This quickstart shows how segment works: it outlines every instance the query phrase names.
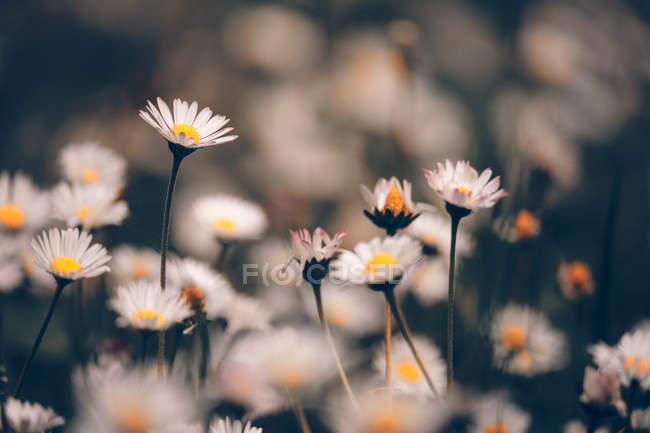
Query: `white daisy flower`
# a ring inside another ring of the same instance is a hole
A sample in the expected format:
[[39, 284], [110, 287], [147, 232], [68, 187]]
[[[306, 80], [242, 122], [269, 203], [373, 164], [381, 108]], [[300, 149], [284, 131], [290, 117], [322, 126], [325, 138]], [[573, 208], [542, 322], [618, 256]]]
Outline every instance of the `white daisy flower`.
[[233, 135], [225, 135], [234, 129], [232, 127], [223, 127], [231, 120], [220, 114], [213, 116], [210, 108], [205, 107], [197, 114], [198, 105], [196, 101], [190, 103], [177, 99], [173, 99], [173, 116], [168, 106], [159, 96], [157, 99], [158, 107], [147, 100], [147, 112], [139, 110], [139, 116], [153, 127], [168, 141], [182, 146], [188, 149], [194, 149], [221, 144], [235, 140], [239, 136]]
[[125, 284], [130, 281], [135, 280], [155, 281], [159, 277], [160, 265], [160, 255], [154, 250], [150, 248], [137, 248], [127, 245], [120, 245], [112, 251], [113, 258], [111, 264], [112, 269], [111, 278], [114, 287]]
[[111, 270], [106, 264], [111, 258], [104, 247], [99, 244], [90, 245], [93, 236], [86, 232], [73, 229], [62, 230], [54, 227], [48, 231], [44, 231], [30, 242], [35, 254], [34, 261], [39, 266], [57, 278], [65, 280], [74, 280], [95, 277]]
[[45, 225], [49, 218], [50, 214], [50, 200], [48, 194], [34, 185], [31, 178], [20, 172], [15, 173], [12, 179], [7, 171], [0, 174], [0, 230], [6, 230], [12, 232], [25, 229], [29, 231], [37, 229]]
[[609, 408], [614, 407], [622, 417], [625, 417], [627, 412], [626, 405], [621, 398], [620, 380], [615, 373], [606, 373], [595, 369], [588, 365], [585, 369], [583, 384], [583, 392], [580, 397], [580, 401], [586, 405], [601, 408]]
[[614, 373], [618, 375], [622, 384], [628, 387], [633, 380], [637, 380], [644, 390], [650, 389], [650, 371], [649, 367], [650, 359], [650, 328], [642, 326], [623, 335], [616, 347], [611, 347], [601, 343], [589, 347], [588, 350], [592, 355], [595, 363], [604, 373]]
[[650, 408], [645, 410], [637, 409], [632, 411], [630, 421], [632, 428], [636, 430], [641, 430], [650, 431]]
[[270, 327], [271, 313], [263, 303], [252, 297], [245, 295], [236, 293], [228, 300], [221, 316], [227, 321], [227, 332], [233, 334], [243, 330], [269, 331]]
[[[587, 426], [578, 420], [571, 420], [564, 425], [563, 429], [563, 433], [587, 433]], [[609, 433], [609, 429], [606, 427], [602, 427], [595, 430], [595, 433]]]
[[414, 294], [419, 303], [423, 305], [432, 305], [438, 302], [446, 301], [448, 297], [448, 276], [449, 266], [448, 259], [438, 258], [427, 260], [419, 264], [408, 274], [406, 280], [401, 284]]
[[225, 195], [203, 196], [194, 202], [192, 211], [201, 231], [208, 233], [225, 242], [246, 240], [259, 238], [267, 228], [267, 218], [263, 209], [257, 204], [236, 197]]
[[575, 300], [586, 295], [590, 295], [593, 291], [594, 283], [590, 267], [586, 263], [579, 261], [567, 262], [563, 260], [558, 269], [558, 281], [562, 292], [565, 297], [570, 300]]
[[109, 148], [92, 141], [88, 142], [70, 144], [64, 147], [61, 151], [59, 161], [64, 177], [72, 183], [93, 184], [101, 184], [111, 186], [116, 190], [124, 186], [126, 182], [126, 171], [127, 167], [125, 159]]
[[290, 230], [291, 242], [293, 253], [292, 258], [296, 258], [300, 264], [300, 270], [304, 272], [306, 264], [314, 264], [318, 263], [324, 265], [338, 252], [343, 239], [348, 233], [338, 230], [331, 239], [328, 234], [323, 228], [317, 227], [314, 231], [313, 235], [306, 229], [301, 229], [297, 231]]
[[0, 292], [10, 292], [21, 284], [24, 278], [23, 271], [23, 264], [20, 258], [21, 248], [21, 237], [7, 236], [0, 233]]
[[[348, 401], [344, 401], [340, 398], [335, 399], [330, 405], [327, 420], [335, 433], [423, 433], [434, 431], [445, 418], [444, 414], [447, 410], [438, 402], [406, 395], [383, 389], [377, 389], [365, 392], [359, 396], [359, 410], [355, 411]], [[387, 392], [392, 392], [392, 396], [387, 396]]]
[[6, 419], [12, 431], [16, 433], [40, 433], [48, 431], [65, 423], [64, 419], [56, 414], [52, 408], [46, 408], [38, 403], [22, 402], [10, 396], [6, 402], [4, 407]]
[[421, 258], [421, 244], [407, 235], [382, 238], [377, 237], [368, 242], [362, 242], [356, 245], [353, 252], [344, 250], [330, 266], [330, 274], [333, 278], [343, 281], [348, 281], [355, 284], [366, 284], [372, 287], [388, 284], [393, 285], [397, 284], [411, 267]]
[[451, 161], [446, 160], [444, 165], [438, 162], [436, 170], [425, 170], [425, 176], [431, 188], [444, 200], [449, 204], [469, 210], [492, 207], [500, 199], [508, 195], [504, 190], [499, 189], [500, 183], [499, 176], [489, 181], [492, 174], [491, 169], [486, 169], [480, 174], [466, 161], [458, 161], [455, 168]]
[[[325, 280], [322, 287], [322, 298], [323, 308], [330, 325], [351, 336], [361, 337], [378, 332], [382, 329], [384, 318], [383, 319], [384, 301], [367, 290], [361, 290], [353, 286], [341, 286]], [[302, 297], [306, 310], [311, 312], [311, 316], [315, 321], [319, 320], [316, 306], [312, 295]]]
[[191, 316], [192, 312], [187, 302], [176, 293], [168, 292], [163, 292], [158, 284], [142, 281], [138, 281], [118, 288], [114, 297], [109, 300], [109, 307], [117, 312], [119, 316], [116, 320], [117, 325], [123, 327], [130, 326], [136, 329], [165, 330]]
[[[406, 341], [402, 338], [394, 338], [391, 347], [391, 375], [393, 379], [392, 386], [398, 390], [419, 395], [430, 396], [431, 390], [414, 357]], [[437, 390], [442, 395], [446, 394], [446, 366], [439, 349], [431, 340], [423, 336], [414, 336], [413, 341], [423, 362], [426, 367]], [[373, 361], [374, 368], [383, 375], [386, 371], [385, 344], [375, 350]]]
[[50, 295], [54, 293], [56, 282], [52, 274], [51, 274], [44, 269], [37, 265], [36, 260], [35, 262], [36, 255], [35, 251], [31, 248], [30, 243], [31, 239], [27, 238], [30, 240], [24, 242], [21, 252], [23, 271], [29, 282], [29, 288], [34, 294], [41, 295], [45, 294]]
[[[423, 246], [423, 255], [431, 257], [441, 257], [448, 262], [449, 258], [451, 239], [451, 223], [449, 218], [436, 213], [428, 212], [423, 212], [419, 217], [408, 226], [405, 230], [407, 234], [419, 240]], [[474, 247], [474, 242], [471, 233], [459, 228], [456, 246], [456, 258], [466, 257], [472, 254]]]
[[474, 426], [470, 431], [474, 433], [523, 433], [527, 432], [530, 422], [530, 416], [525, 412], [502, 397], [497, 395], [488, 395], [479, 400], [473, 407], [474, 419]]
[[210, 433], [262, 433], [262, 428], [256, 427], [252, 427], [249, 420], [245, 425], [239, 420], [232, 421], [227, 417], [224, 419], [219, 419], [210, 429]]
[[117, 201], [118, 192], [114, 187], [101, 184], [69, 184], [63, 181], [52, 190], [53, 217], [65, 222], [68, 227], [82, 226], [85, 231], [109, 225], [120, 225], [128, 215], [129, 211], [127, 203], [122, 200]]
[[530, 376], [560, 369], [566, 365], [568, 355], [566, 347], [567, 343], [564, 335], [552, 327], [544, 315], [528, 307], [510, 304], [496, 313], [492, 321], [490, 332], [494, 350], [494, 365], [499, 368], [505, 368], [508, 373], [525, 376]]
[[283, 394], [287, 390], [293, 394], [311, 394], [336, 373], [332, 356], [322, 356], [330, 351], [329, 347], [321, 333], [313, 329], [299, 329], [284, 327], [261, 334], [252, 334], [237, 342], [231, 351], [230, 357], [231, 361], [240, 363], [252, 369], [257, 369], [266, 382]]
[[[152, 371], [138, 370], [114, 369], [107, 372], [96, 371], [97, 378], [80, 378], [84, 386], [75, 388], [79, 411], [80, 421], [75, 431], [97, 431], [103, 433], [136, 432], [145, 432], [165, 428], [167, 425], [187, 421], [193, 417], [194, 402], [192, 397], [182, 385], [167, 378], [160, 378]], [[94, 426], [92, 430], [87, 429]]]
[[234, 295], [234, 291], [230, 283], [225, 276], [215, 271], [207, 264], [191, 258], [187, 258], [173, 262], [169, 269], [168, 278], [168, 291], [183, 299], [194, 312], [205, 313], [208, 320], [213, 320], [223, 313]]
[[389, 235], [393, 235], [397, 230], [408, 226], [413, 220], [417, 218], [418, 214], [414, 213], [415, 209], [415, 205], [412, 199], [412, 184], [404, 179], [401, 185], [396, 177], [391, 177], [390, 179], [380, 178], [377, 182], [373, 191], [364, 185], [360, 187], [362, 196], [371, 207], [371, 211], [364, 210], [364, 214], [377, 226], [386, 230]]

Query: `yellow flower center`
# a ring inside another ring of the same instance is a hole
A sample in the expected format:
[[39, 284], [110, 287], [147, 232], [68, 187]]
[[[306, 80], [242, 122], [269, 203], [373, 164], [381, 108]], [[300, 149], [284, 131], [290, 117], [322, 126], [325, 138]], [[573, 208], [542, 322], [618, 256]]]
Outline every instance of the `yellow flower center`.
[[398, 264], [398, 260], [394, 256], [384, 253], [376, 253], [373, 257], [366, 265], [366, 272], [376, 277], [385, 277], [389, 275], [388, 270], [390, 267]]
[[524, 209], [518, 213], [515, 224], [515, 235], [517, 239], [533, 238], [538, 235], [538, 222], [531, 212]]
[[143, 411], [136, 407], [129, 407], [131, 406], [123, 408], [118, 420], [122, 432], [127, 433], [146, 433], [151, 427], [149, 420], [144, 416]]
[[193, 126], [186, 124], [178, 124], [173, 126], [172, 131], [179, 138], [180, 134], [184, 134], [186, 139], [192, 138], [194, 139], [193, 144], [198, 144], [200, 140], [200, 136], [197, 130]]
[[218, 219], [213, 222], [213, 226], [216, 230], [221, 231], [228, 233], [231, 233], [235, 231], [236, 225], [234, 221], [230, 219], [225, 218], [221, 218], [219, 219]]
[[456, 191], [465, 195], [468, 195], [469, 197], [469, 198], [470, 203], [473, 199], [472, 194], [471, 196], [471, 191], [469, 188], [462, 186], [460, 186], [456, 188]]
[[196, 311], [205, 312], [205, 298], [201, 290], [197, 287], [188, 287], [183, 290], [180, 296], [187, 302], [192, 309]]
[[282, 374], [281, 379], [282, 384], [288, 388], [297, 388], [303, 385], [305, 381], [305, 377], [303, 373], [293, 371], [289, 371]]
[[25, 218], [23, 210], [19, 207], [11, 203], [8, 203], [0, 206], [0, 224], [2, 224], [6, 227], [12, 229], [17, 229], [23, 226], [25, 222]]
[[78, 209], [77, 214], [78, 215], [80, 219], [84, 220], [87, 218], [89, 211], [89, 206], [85, 205]]
[[387, 210], [392, 212], [394, 216], [403, 211], [404, 214], [408, 214], [412, 211], [406, 206], [398, 189], [394, 184], [389, 191], [384, 208], [385, 212]]
[[98, 173], [94, 168], [88, 167], [82, 170], [81, 176], [83, 181], [87, 183], [93, 183], [97, 181], [98, 177]]
[[421, 373], [416, 363], [412, 361], [405, 361], [397, 363], [397, 372], [400, 377], [409, 382], [414, 383], [418, 382], [421, 378]]
[[132, 278], [137, 279], [145, 277], [147, 274], [147, 268], [143, 259], [137, 258], [135, 261], [134, 267], [132, 273]]
[[375, 417], [371, 422], [367, 433], [403, 433], [404, 431], [401, 420], [397, 415], [390, 413], [386, 414], [382, 414]]
[[586, 263], [579, 261], [575, 261], [569, 265], [568, 274], [568, 278], [572, 285], [578, 288], [585, 290], [589, 290], [592, 284], [592, 279], [591, 272], [589, 267]]
[[513, 325], [506, 328], [503, 332], [501, 336], [501, 341], [508, 349], [513, 350], [518, 350], [522, 349], [526, 341], [526, 337], [524, 331], [522, 327], [518, 325]]
[[81, 268], [81, 264], [76, 260], [69, 257], [64, 256], [60, 256], [53, 259], [51, 263], [51, 267], [57, 272], [69, 274], [79, 271]]
[[133, 320], [138, 326], [142, 320], [151, 321], [156, 321], [157, 326], [162, 326], [167, 320], [164, 315], [152, 310], [142, 309], [133, 314]]
[[330, 311], [331, 315], [327, 316], [331, 323], [335, 324], [337, 326], [342, 328], [346, 327], [346, 326], [348, 322], [347, 318], [347, 314], [339, 309], [334, 309], [336, 310]]
[[507, 427], [505, 423], [503, 422], [498, 422], [489, 425], [485, 428], [484, 433], [507, 433]]

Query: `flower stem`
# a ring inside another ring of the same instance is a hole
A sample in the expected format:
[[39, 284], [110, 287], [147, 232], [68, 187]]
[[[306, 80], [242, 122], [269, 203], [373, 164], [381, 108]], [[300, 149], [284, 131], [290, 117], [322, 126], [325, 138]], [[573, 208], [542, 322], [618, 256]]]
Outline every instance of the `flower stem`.
[[411, 334], [395, 297], [394, 288], [388, 288], [383, 291], [387, 301], [403, 336], [410, 348], [415, 358], [420, 369], [425, 377], [428, 384], [431, 390], [435, 396], [438, 396], [439, 394], [431, 378], [429, 373], [422, 360], [413, 342]]
[[141, 337], [140, 359], [141, 363], [143, 364], [145, 363], [147, 348], [147, 344], [149, 340], [151, 333], [149, 330], [142, 330], [140, 331]]
[[55, 308], [64, 288], [71, 280], [66, 280], [57, 278], [57, 286], [51, 304], [32, 347], [30, 354], [24, 365], [18, 380], [18, 383], [14, 395], [15, 399], [19, 397], [26, 374], [33, 360], [42, 341], [50, 321], [53, 315]]
[[455, 263], [455, 256], [456, 242], [458, 227], [461, 217], [451, 214], [451, 240], [450, 255], [448, 297], [447, 332], [447, 382], [449, 391], [453, 387], [454, 369], [453, 371], [454, 362], [454, 324], [455, 296], [454, 285]]
[[218, 258], [215, 267], [217, 271], [222, 271], [223, 268], [226, 262], [227, 255], [228, 255], [231, 244], [231, 243], [226, 242], [222, 241], [218, 241], [220, 242], [222, 247]]
[[385, 371], [387, 388], [390, 396], [391, 382], [391, 333], [392, 329], [391, 324], [391, 310], [389, 304], [387, 300], [385, 307], [385, 358], [386, 360]]
[[292, 400], [296, 416], [299, 422], [302, 432], [303, 433], [312, 433], [308, 423], [302, 406], [298, 400], [290, 397]]
[[356, 412], [359, 411], [359, 406], [355, 396], [352, 390], [335, 346], [325, 311], [323, 307], [321, 292], [321, 287], [320, 283], [312, 283], [319, 318], [328, 343], [334, 357], [340, 378], [347, 394]]
[[199, 376], [201, 383], [205, 382], [207, 375], [207, 368], [210, 352], [210, 347], [208, 334], [207, 323], [206, 319], [202, 313], [200, 313], [198, 319], [198, 327], [197, 331], [200, 339], [201, 347], [201, 357], [199, 367]]

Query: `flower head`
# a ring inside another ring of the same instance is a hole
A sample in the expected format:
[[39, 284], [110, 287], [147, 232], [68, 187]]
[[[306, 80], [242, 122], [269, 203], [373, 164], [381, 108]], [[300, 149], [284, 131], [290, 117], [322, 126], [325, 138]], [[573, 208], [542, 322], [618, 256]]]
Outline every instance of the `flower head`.
[[346, 233], [340, 230], [336, 232], [332, 239], [324, 229], [317, 227], [314, 231], [313, 235], [306, 229], [301, 229], [297, 231], [290, 231], [292, 248], [293, 251], [292, 258], [296, 258], [300, 264], [300, 269], [303, 274], [303, 278], [309, 282], [315, 282], [319, 283], [325, 276], [328, 270], [329, 262], [339, 249], [340, 246]]
[[59, 161], [64, 177], [69, 181], [73, 183], [92, 184], [98, 184], [110, 186], [116, 189], [120, 188], [125, 184], [126, 170], [126, 163], [124, 159], [110, 148], [102, 146], [95, 142], [86, 142], [66, 145], [61, 151]]
[[10, 396], [5, 404], [5, 415], [12, 432], [19, 433], [42, 433], [64, 424], [65, 420], [54, 412], [52, 408], [46, 408], [38, 403], [22, 402]]
[[373, 191], [364, 185], [361, 185], [361, 192], [363, 197], [371, 207], [371, 211], [364, 210], [364, 214], [377, 226], [386, 230], [389, 235], [393, 235], [397, 230], [408, 226], [419, 214], [414, 213], [415, 206], [412, 200], [411, 184], [404, 179], [401, 185], [396, 177], [391, 177], [390, 179], [380, 178], [377, 182]]
[[[422, 254], [428, 257], [439, 258], [448, 262], [451, 239], [451, 223], [449, 219], [438, 213], [428, 212], [424, 212], [404, 230], [407, 234], [419, 240], [422, 244]], [[457, 237], [456, 252], [456, 257], [463, 257], [471, 255], [474, 244], [472, 234], [459, 227], [461, 235]]]
[[223, 195], [201, 197], [194, 203], [192, 211], [201, 231], [210, 234], [224, 242], [257, 239], [267, 228], [267, 217], [262, 208], [257, 204], [235, 197]]
[[12, 179], [7, 172], [0, 173], [0, 230], [8, 231], [13, 233], [20, 230], [34, 230], [44, 226], [49, 217], [50, 211], [50, 200], [47, 193], [42, 191], [33, 184], [31, 178], [19, 172], [15, 173]]
[[558, 269], [558, 279], [561, 291], [568, 300], [575, 300], [581, 297], [592, 293], [594, 284], [590, 267], [585, 263], [581, 261], [568, 262], [562, 261]]
[[466, 209], [470, 211], [475, 209], [492, 207], [500, 199], [508, 195], [504, 190], [499, 189], [500, 183], [499, 177], [490, 180], [493, 171], [486, 169], [480, 174], [466, 161], [458, 161], [455, 168], [451, 161], [446, 160], [444, 165], [438, 162], [436, 170], [425, 170], [425, 176], [431, 188], [448, 204]]
[[54, 227], [48, 231], [44, 231], [30, 242], [35, 254], [34, 261], [39, 266], [57, 278], [64, 280], [76, 280], [98, 276], [111, 270], [106, 264], [111, 258], [104, 247], [99, 244], [90, 245], [93, 236], [86, 232], [75, 229], [62, 230]]
[[168, 105], [158, 96], [157, 101], [158, 107], [147, 100], [147, 111], [139, 110], [139, 116], [153, 127], [168, 141], [188, 149], [194, 149], [221, 144], [235, 140], [237, 135], [227, 135], [233, 128], [229, 127], [223, 128], [230, 121], [227, 117], [218, 114], [213, 116], [210, 108], [206, 107], [197, 113], [198, 102], [189, 103], [175, 98], [173, 104], [173, 117]]
[[130, 326], [136, 329], [149, 330], [165, 330], [191, 316], [192, 312], [186, 301], [175, 293], [169, 291], [163, 292], [158, 284], [142, 281], [138, 281], [118, 288], [114, 297], [109, 300], [109, 307], [119, 314], [116, 320], [117, 325], [123, 327]]
[[580, 401], [586, 405], [593, 407], [599, 407], [605, 409], [613, 407], [622, 416], [626, 416], [626, 406], [621, 398], [620, 381], [617, 375], [612, 373], [604, 373], [589, 366], [587, 366], [584, 373], [583, 388], [583, 392], [580, 397]]
[[474, 407], [474, 428], [470, 430], [473, 433], [526, 433], [530, 424], [530, 416], [525, 412], [499, 395], [487, 395], [479, 400]]
[[622, 385], [629, 386], [633, 381], [637, 381], [644, 390], [650, 389], [650, 328], [646, 327], [641, 327], [623, 335], [617, 345], [614, 348], [602, 343], [588, 347], [588, 351], [592, 354], [594, 362], [604, 373], [613, 373], [618, 375]]
[[220, 419], [210, 428], [210, 433], [262, 433], [262, 428], [256, 427], [252, 427], [249, 420], [245, 425], [239, 420], [232, 421], [227, 417], [224, 419]]
[[132, 280], [138, 280], [155, 281], [159, 276], [160, 256], [156, 251], [150, 248], [137, 248], [127, 245], [121, 245], [112, 250], [112, 275], [113, 286], [122, 285]]
[[247, 330], [268, 331], [270, 327], [271, 313], [262, 302], [255, 298], [246, 295], [235, 293], [228, 301], [222, 315], [227, 322], [227, 331], [233, 334], [242, 330]]
[[114, 187], [101, 184], [69, 184], [64, 182], [53, 188], [52, 197], [55, 218], [63, 221], [70, 227], [81, 226], [86, 230], [93, 229], [108, 225], [120, 225], [128, 215], [129, 211], [127, 203], [122, 200], [117, 200], [118, 191]]

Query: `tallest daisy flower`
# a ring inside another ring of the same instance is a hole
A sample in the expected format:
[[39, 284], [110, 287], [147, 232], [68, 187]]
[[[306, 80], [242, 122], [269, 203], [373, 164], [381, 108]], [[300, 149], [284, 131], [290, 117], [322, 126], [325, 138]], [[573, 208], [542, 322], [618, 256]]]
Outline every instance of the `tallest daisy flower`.
[[[162, 229], [160, 286], [164, 292], [166, 285], [166, 257], [168, 246], [169, 220], [173, 198], [174, 187], [181, 162], [184, 158], [198, 149], [232, 141], [236, 139], [237, 135], [227, 135], [233, 128], [225, 127], [229, 121], [227, 117], [218, 114], [214, 116], [210, 108], [204, 107], [197, 115], [198, 105], [196, 101], [190, 103], [175, 98], [173, 102], [173, 115], [166, 103], [159, 96], [157, 100], [158, 108], [148, 100], [146, 109], [139, 112], [140, 117], [156, 129], [168, 142], [169, 148], [173, 155], [173, 160], [164, 207]], [[158, 369], [161, 374], [164, 360], [164, 331], [160, 333]]]

